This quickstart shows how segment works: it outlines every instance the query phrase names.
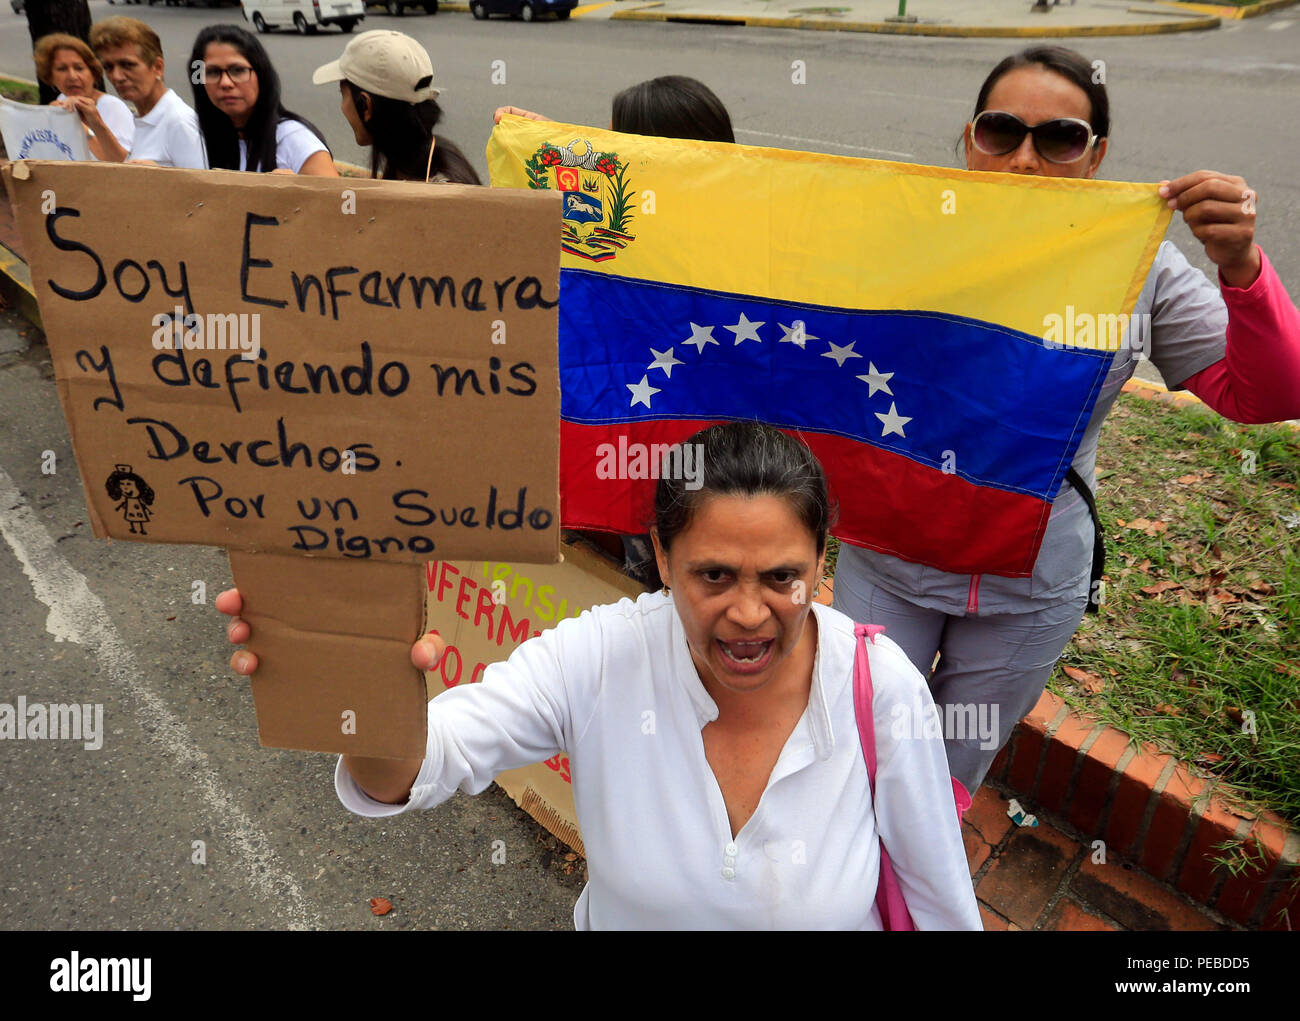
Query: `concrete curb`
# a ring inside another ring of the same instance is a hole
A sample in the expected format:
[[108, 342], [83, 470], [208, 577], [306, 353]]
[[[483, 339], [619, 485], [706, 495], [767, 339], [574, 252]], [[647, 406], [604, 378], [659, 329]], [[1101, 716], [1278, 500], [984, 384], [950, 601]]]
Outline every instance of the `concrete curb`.
[[1263, 0], [1255, 5], [1244, 7], [1188, 2], [1181, 0], [1165, 0], [1165, 6], [1178, 10], [1191, 11], [1230, 20], [1241, 20], [1255, 17], [1297, 4], [1300, 0]]
[[712, 15], [641, 9], [613, 13], [609, 20], [693, 22], [708, 24], [729, 24], [759, 27], [968, 38], [1026, 38], [1149, 35], [1212, 29], [1221, 26], [1221, 18], [1206, 16], [1141, 24], [1024, 27], [1014, 26], [963, 26], [916, 23], [846, 22], [827, 19], [755, 17], [740, 15]]
[[43, 326], [37, 301], [32, 285], [29, 268], [24, 260], [4, 244], [0, 243], [0, 293], [30, 322], [43, 332]]

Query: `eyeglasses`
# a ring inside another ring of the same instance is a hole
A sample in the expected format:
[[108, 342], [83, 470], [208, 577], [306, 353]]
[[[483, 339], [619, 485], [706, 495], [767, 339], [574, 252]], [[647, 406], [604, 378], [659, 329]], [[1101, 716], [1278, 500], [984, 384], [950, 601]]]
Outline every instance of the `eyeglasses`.
[[1007, 112], [986, 110], [978, 115], [973, 122], [971, 137], [973, 145], [982, 153], [992, 156], [1003, 156], [1011, 153], [1020, 147], [1026, 134], [1032, 134], [1034, 147], [1042, 158], [1052, 163], [1065, 164], [1076, 162], [1089, 152], [1097, 138], [1088, 122], [1077, 118], [1057, 118], [1030, 126], [1018, 117]]
[[217, 67], [210, 65], [204, 65], [204, 82], [209, 85], [219, 85], [223, 75], [227, 75], [234, 84], [241, 84], [248, 81], [253, 72], [253, 68], [248, 65], [234, 65], [224, 68]]

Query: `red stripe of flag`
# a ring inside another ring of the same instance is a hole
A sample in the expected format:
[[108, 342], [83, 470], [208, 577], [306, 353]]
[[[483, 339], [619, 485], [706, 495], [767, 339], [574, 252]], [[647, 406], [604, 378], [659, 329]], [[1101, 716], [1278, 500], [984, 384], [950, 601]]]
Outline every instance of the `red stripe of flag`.
[[[850, 543], [956, 573], [989, 573], [1012, 577], [1030, 577], [1052, 505], [1034, 497], [975, 484], [897, 454], [840, 437], [818, 433], [795, 433], [808, 444], [826, 469], [834, 497], [852, 487], [855, 499], [840, 502], [855, 513], [841, 516], [832, 533]], [[623, 446], [679, 443], [712, 422], [688, 420], [663, 420], [595, 426], [561, 422], [561, 517], [564, 527], [638, 534], [647, 532], [652, 515], [655, 479], [604, 479], [596, 473], [605, 452]]]

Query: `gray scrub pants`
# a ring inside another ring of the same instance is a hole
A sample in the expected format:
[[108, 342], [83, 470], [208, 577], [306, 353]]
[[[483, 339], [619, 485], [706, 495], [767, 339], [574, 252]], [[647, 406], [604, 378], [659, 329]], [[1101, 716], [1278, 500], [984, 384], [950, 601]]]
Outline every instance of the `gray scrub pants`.
[[[1051, 605], [1025, 613], [977, 616], [953, 615], [920, 607], [882, 588], [852, 570], [837, 571], [834, 583], [833, 606], [857, 622], [880, 625], [929, 681], [930, 690], [944, 726], [945, 747], [951, 772], [973, 795], [1017, 723], [1035, 706], [1057, 661], [1081, 621], [1086, 605], [1086, 592], [1075, 602]], [[931, 674], [936, 652], [941, 656]]]

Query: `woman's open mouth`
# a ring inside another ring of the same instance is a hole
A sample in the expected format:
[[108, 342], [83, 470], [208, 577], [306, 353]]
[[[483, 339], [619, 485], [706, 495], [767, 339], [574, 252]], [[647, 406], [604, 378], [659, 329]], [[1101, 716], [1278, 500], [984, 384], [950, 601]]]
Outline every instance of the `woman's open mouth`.
[[743, 673], [758, 673], [765, 669], [770, 663], [775, 645], [775, 638], [758, 640], [743, 640], [725, 641], [721, 639], [715, 639], [723, 659], [734, 672]]

